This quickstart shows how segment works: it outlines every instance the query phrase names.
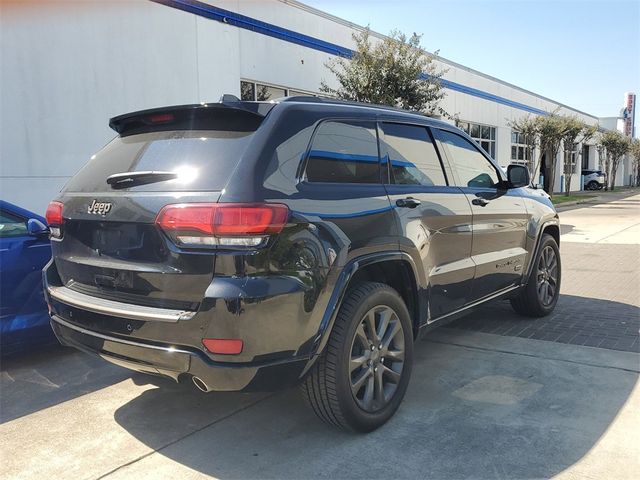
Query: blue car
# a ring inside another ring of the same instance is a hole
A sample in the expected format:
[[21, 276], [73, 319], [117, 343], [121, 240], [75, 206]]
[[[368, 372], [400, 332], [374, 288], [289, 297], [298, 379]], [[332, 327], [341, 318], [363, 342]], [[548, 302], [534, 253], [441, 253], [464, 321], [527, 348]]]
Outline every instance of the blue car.
[[26, 350], [30, 346], [56, 342], [49, 323], [49, 316], [42, 289], [41, 271], [51, 257], [51, 248], [49, 238], [49, 229], [43, 217], [5, 201], [0, 200], [0, 349], [2, 356]]

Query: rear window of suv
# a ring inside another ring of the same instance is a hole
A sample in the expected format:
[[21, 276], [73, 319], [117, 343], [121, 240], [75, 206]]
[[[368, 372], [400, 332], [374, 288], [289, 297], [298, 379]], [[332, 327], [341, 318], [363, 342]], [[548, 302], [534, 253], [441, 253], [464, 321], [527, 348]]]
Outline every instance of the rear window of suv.
[[307, 160], [305, 176], [308, 182], [352, 183], [380, 183], [380, 171], [377, 136], [375, 124], [371, 122], [331, 121], [324, 121], [318, 128], [314, 136]]
[[66, 191], [75, 192], [110, 191], [111, 187], [107, 184], [107, 178], [111, 175], [119, 173], [149, 171], [172, 172], [178, 174], [176, 179], [133, 186], [129, 190], [144, 191], [181, 191], [220, 190], [224, 187], [240, 160], [253, 136], [253, 132], [200, 130], [202, 131], [168, 131], [148, 133], [115, 138], [93, 157], [67, 184]]

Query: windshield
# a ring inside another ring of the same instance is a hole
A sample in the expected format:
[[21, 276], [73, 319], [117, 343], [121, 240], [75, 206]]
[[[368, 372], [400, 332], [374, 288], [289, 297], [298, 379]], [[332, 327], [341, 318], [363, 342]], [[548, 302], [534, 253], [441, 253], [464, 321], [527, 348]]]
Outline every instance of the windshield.
[[127, 189], [138, 191], [181, 191], [222, 190], [237, 165], [252, 137], [254, 132], [219, 131], [203, 130], [201, 131], [180, 131], [156, 132], [115, 138], [99, 152], [71, 179], [66, 188], [70, 192], [84, 192], [109, 191], [113, 188], [107, 184], [107, 178], [111, 175], [128, 172], [158, 171], [175, 173], [177, 178], [145, 184], [137, 184]]

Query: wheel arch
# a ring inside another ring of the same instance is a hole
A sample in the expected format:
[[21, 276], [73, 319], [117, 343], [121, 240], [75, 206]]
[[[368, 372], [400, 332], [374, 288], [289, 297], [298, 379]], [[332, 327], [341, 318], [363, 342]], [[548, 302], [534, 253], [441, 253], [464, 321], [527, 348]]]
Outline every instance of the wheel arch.
[[403, 300], [409, 312], [415, 338], [420, 322], [420, 310], [418, 290], [416, 279], [411, 263], [405, 259], [388, 259], [365, 265], [358, 269], [351, 278], [346, 288], [347, 292], [351, 286], [361, 281], [367, 281], [384, 283], [396, 290]]
[[558, 224], [550, 223], [543, 227], [540, 235], [540, 239], [541, 238], [543, 234], [547, 233], [551, 235], [555, 240], [558, 246], [560, 246], [560, 229]]
[[544, 234], [547, 233], [553, 237], [559, 248], [560, 244], [560, 228], [558, 220], [554, 218], [541, 224], [536, 240], [534, 249], [530, 258], [527, 269], [526, 276], [524, 276], [522, 284], [526, 284], [528, 281], [533, 270], [534, 260], [536, 258], [541, 245]]
[[359, 281], [376, 281], [387, 284], [396, 289], [405, 302], [410, 314], [415, 338], [425, 307], [420, 300], [417, 272], [416, 266], [411, 257], [406, 253], [398, 251], [392, 251], [367, 255], [353, 259], [344, 266], [334, 288], [326, 309], [317, 335], [314, 350], [314, 356], [319, 355], [325, 347], [341, 304], [350, 287]]

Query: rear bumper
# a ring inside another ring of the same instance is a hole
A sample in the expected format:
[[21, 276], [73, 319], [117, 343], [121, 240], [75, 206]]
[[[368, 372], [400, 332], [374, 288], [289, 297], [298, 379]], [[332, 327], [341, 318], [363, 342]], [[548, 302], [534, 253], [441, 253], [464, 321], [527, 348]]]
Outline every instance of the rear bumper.
[[135, 371], [169, 377], [177, 381], [184, 381], [196, 376], [211, 391], [270, 391], [284, 388], [297, 384], [309, 360], [308, 357], [270, 363], [234, 364], [215, 362], [198, 352], [174, 347], [128, 340], [106, 335], [86, 329], [53, 315], [51, 319], [51, 326], [60, 343], [100, 356], [110, 362]]

